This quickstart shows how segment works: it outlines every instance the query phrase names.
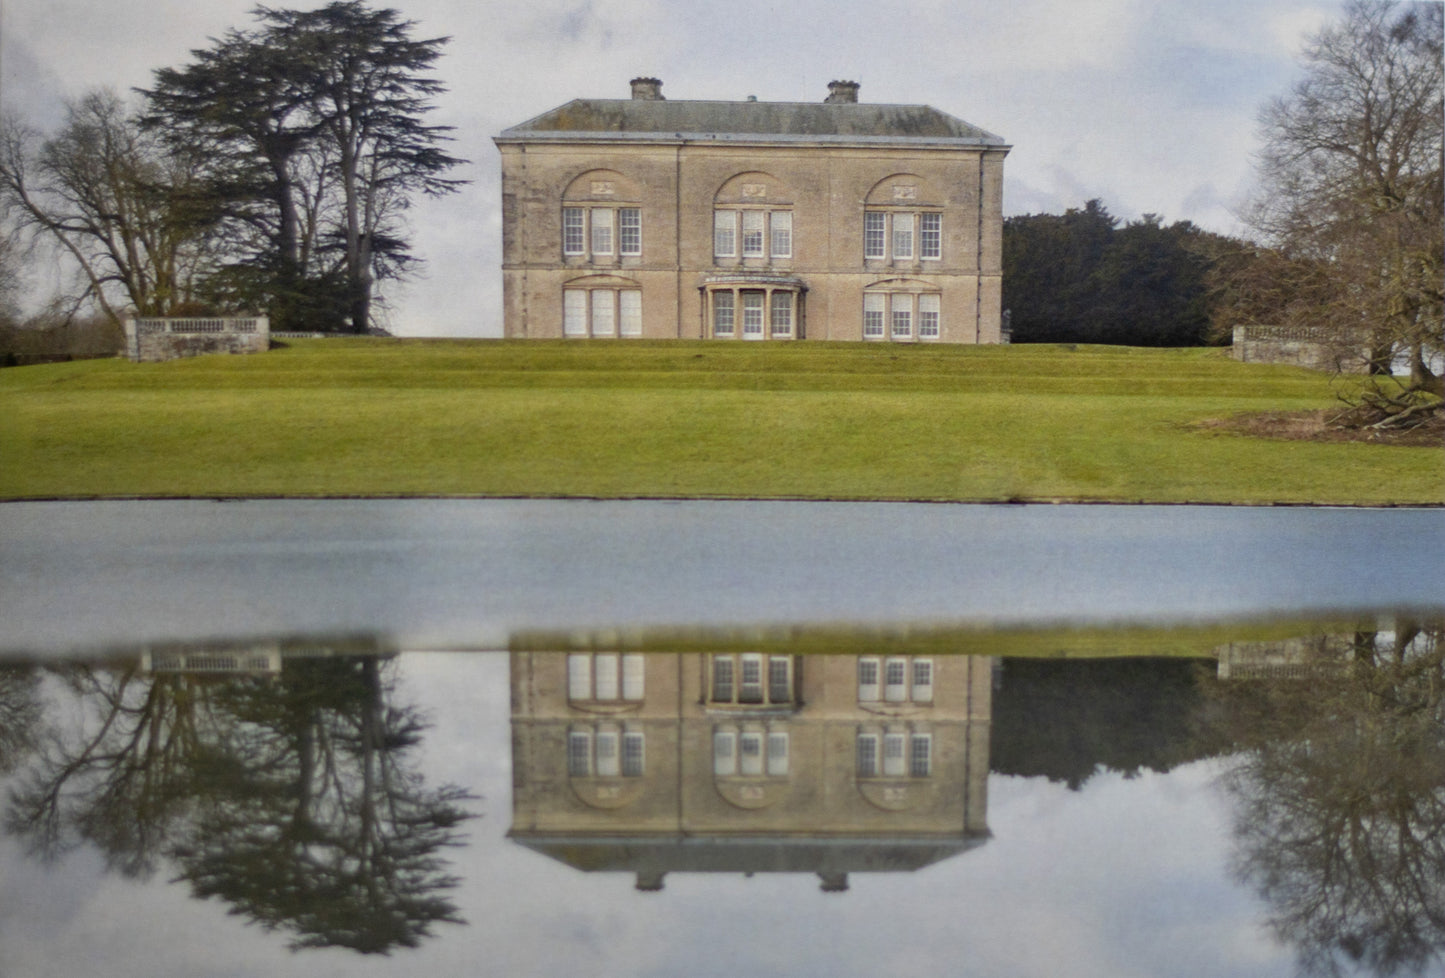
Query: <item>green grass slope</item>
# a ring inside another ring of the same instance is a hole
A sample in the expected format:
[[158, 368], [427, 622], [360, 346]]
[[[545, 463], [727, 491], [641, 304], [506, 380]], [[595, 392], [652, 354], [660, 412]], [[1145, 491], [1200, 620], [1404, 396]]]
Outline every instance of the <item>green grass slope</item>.
[[0, 370], [0, 497], [438, 495], [646, 497], [781, 497], [841, 499], [1394, 504], [1445, 503], [1445, 449], [1275, 441], [1198, 430], [1193, 423], [1243, 412], [1311, 409], [1335, 404], [1335, 379], [1309, 370], [1233, 363], [1222, 351], [1046, 346], [978, 347], [841, 344], [604, 343], [337, 339], [296, 342], [262, 355], [204, 357], [151, 365], [111, 359]]

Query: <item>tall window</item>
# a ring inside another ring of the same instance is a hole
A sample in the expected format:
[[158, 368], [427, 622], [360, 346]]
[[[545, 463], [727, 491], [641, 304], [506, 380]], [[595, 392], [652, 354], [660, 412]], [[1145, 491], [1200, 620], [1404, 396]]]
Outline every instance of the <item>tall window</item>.
[[645, 658], [639, 654], [594, 653], [569, 654], [567, 661], [569, 700], [576, 702], [641, 702], [644, 697]]
[[567, 767], [571, 777], [642, 777], [645, 772], [645, 738], [641, 731], [599, 726], [595, 727], [574, 727], [568, 731], [567, 748]]
[[937, 340], [941, 338], [941, 296], [936, 293], [869, 292], [864, 294], [863, 323], [863, 338], [873, 340], [890, 339], [894, 341]]
[[934, 665], [932, 658], [888, 657], [889, 658], [863, 657], [858, 658], [858, 700], [864, 703], [876, 702], [928, 704], [933, 703]]
[[764, 293], [760, 291], [744, 291], [742, 295], [743, 311], [743, 333], [745, 338], [761, 339], [764, 331]]
[[886, 245], [886, 214], [881, 211], [867, 211], [865, 215], [865, 258], [874, 259], [882, 259], [887, 256]]
[[716, 258], [768, 258], [778, 259], [792, 257], [792, 211], [753, 209], [739, 209], [721, 208], [714, 211], [714, 254]]
[[913, 241], [913, 229], [914, 215], [910, 213], [896, 213], [892, 215], [893, 234], [892, 238], [893, 246], [893, 258], [898, 259], [905, 259], [912, 258], [914, 254]]
[[864, 304], [863, 334], [865, 339], [885, 339], [885, 321], [886, 295], [882, 293], [865, 293]]
[[920, 258], [926, 260], [941, 259], [941, 213], [922, 213], [920, 217]]
[[563, 332], [565, 337], [582, 338], [641, 337], [642, 331], [641, 290], [633, 289], [605, 289], [566, 289], [563, 295]]
[[910, 261], [917, 259], [927, 261], [942, 259], [942, 216], [940, 212], [892, 210], [868, 210], [864, 216], [864, 258], [872, 260], [888, 259]]
[[760, 653], [745, 653], [737, 655], [721, 654], [711, 656], [709, 702], [717, 704], [761, 705], [791, 705], [795, 702], [793, 660], [791, 656], [765, 656]]
[[641, 254], [641, 218], [640, 209], [634, 208], [624, 208], [619, 211], [620, 221], [620, 231], [619, 250], [622, 255], [636, 256]]
[[563, 252], [567, 257], [580, 256], [595, 261], [610, 262], [614, 255], [637, 258], [642, 252], [641, 209], [632, 207], [593, 206], [589, 207], [565, 207], [563, 213]]
[[765, 253], [764, 245], [765, 227], [767, 223], [767, 216], [764, 212], [755, 210], [741, 211], [743, 235], [743, 257], [762, 257]]
[[734, 293], [730, 291], [715, 291], [713, 295], [713, 332], [715, 336], [730, 337], [734, 335], [734, 316], [735, 310]]
[[793, 293], [784, 291], [774, 291], [771, 297], [770, 335], [775, 338], [785, 338], [792, 336]]
[[584, 208], [565, 208], [564, 213], [564, 255], [581, 255], [586, 253], [585, 240], [585, 229], [586, 221]]
[[771, 239], [770, 244], [770, 253], [773, 258], [789, 257], [792, 253], [792, 213], [788, 211], [776, 211], [770, 214]]

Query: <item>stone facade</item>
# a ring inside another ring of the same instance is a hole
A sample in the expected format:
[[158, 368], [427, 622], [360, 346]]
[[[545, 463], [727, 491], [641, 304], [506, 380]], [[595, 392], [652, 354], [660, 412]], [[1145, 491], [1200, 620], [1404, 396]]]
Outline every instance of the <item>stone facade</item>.
[[720, 654], [513, 652], [511, 659], [513, 784], [512, 840], [584, 870], [634, 872], [640, 889], [659, 889], [668, 872], [806, 872], [819, 874], [825, 890], [844, 889], [851, 872], [912, 870], [977, 846], [988, 837], [986, 814], [992, 660], [983, 657], [811, 656]]
[[878, 340], [995, 343], [1000, 340], [1003, 139], [927, 106], [860, 104], [852, 82], [834, 82], [825, 103], [667, 101], [656, 79], [635, 79], [629, 100], [576, 100], [496, 136], [502, 162], [504, 319], [506, 337], [595, 337]]

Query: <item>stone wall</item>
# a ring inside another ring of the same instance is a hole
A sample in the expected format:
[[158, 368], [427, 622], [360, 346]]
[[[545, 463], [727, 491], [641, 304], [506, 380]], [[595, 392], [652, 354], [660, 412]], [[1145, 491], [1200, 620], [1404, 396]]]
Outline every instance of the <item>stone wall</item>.
[[127, 319], [125, 323], [127, 356], [136, 362], [158, 362], [184, 357], [218, 353], [253, 353], [268, 350], [270, 341], [269, 318], [261, 317], [162, 318]]
[[1363, 372], [1368, 360], [1368, 350], [1340, 342], [1338, 335], [1324, 328], [1250, 325], [1234, 327], [1232, 349], [1233, 358], [1242, 362], [1286, 364], [1324, 371], [1354, 373]]

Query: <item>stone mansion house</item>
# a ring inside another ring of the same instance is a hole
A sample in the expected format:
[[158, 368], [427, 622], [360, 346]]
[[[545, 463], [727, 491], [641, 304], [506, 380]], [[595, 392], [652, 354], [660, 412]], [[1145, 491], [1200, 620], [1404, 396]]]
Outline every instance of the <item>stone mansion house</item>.
[[667, 101], [656, 78], [633, 79], [631, 99], [577, 99], [495, 136], [502, 160], [504, 316], [506, 337], [617, 337], [989, 343], [1000, 342], [1002, 169], [1009, 147], [1001, 138], [926, 105], [859, 104], [857, 83], [833, 81], [822, 103]]

